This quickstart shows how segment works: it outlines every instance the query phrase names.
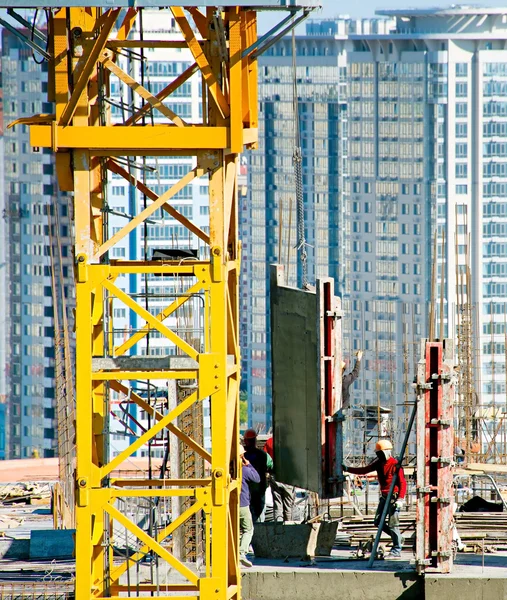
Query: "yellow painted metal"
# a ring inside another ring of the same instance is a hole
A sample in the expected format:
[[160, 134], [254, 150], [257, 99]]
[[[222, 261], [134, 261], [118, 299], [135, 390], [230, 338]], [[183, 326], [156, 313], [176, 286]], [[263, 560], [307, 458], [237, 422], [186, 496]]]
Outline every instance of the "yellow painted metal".
[[[171, 155], [167, 150], [193, 149], [197, 148], [222, 149], [228, 148], [230, 143], [229, 128], [225, 127], [209, 127], [193, 125], [183, 128], [172, 125], [145, 125], [141, 134], [139, 126], [115, 126], [94, 128], [90, 127], [66, 126], [68, 127], [36, 125], [31, 128], [30, 140], [33, 147], [52, 147], [55, 151], [69, 149], [89, 149], [96, 153], [102, 151], [109, 155], [146, 155], [146, 152], [155, 152], [164, 151], [167, 155]], [[146, 139], [146, 145], [140, 143], [141, 136]]]
[[[56, 153], [57, 171], [62, 189], [74, 191], [76, 274], [76, 411], [77, 453], [76, 476], [76, 600], [133, 596], [158, 590], [168, 594], [159, 598], [239, 599], [241, 579], [238, 565], [239, 499], [239, 377], [238, 280], [240, 263], [237, 196], [238, 153], [247, 145], [253, 147], [257, 142], [256, 63], [242, 54], [256, 39], [256, 13], [238, 8], [207, 7], [204, 13], [192, 7], [189, 11], [202, 39], [197, 39], [181, 6], [171, 8], [183, 38], [175, 43], [159, 42], [159, 47], [175, 46], [188, 48], [196, 62], [154, 97], [114, 62], [121, 47], [157, 47], [157, 42], [131, 40], [139, 10], [130, 7], [114, 33], [120, 11], [115, 8], [104, 11], [85, 7], [60, 9], [50, 14], [50, 98], [55, 100], [55, 114], [33, 120], [30, 129], [32, 146], [52, 148]], [[109, 260], [109, 254], [117, 242], [142, 225], [160, 207], [210, 247], [209, 260], [174, 262]], [[163, 431], [168, 430], [209, 464], [209, 473], [201, 479], [155, 478], [147, 473], [139, 480], [113, 476], [130, 456]], [[196, 361], [198, 368], [166, 369], [94, 370], [92, 359], [124, 356], [151, 331], [156, 331], [185, 356]], [[113, 157], [144, 156], [195, 156], [197, 167], [163, 195], [156, 194], [117, 163]], [[149, 198], [152, 202], [109, 240], [104, 225], [105, 202], [103, 179], [108, 170], [120, 175]], [[150, 427], [114, 458], [109, 456], [106, 435], [112, 393], [124, 394], [154, 417]], [[117, 277], [134, 274], [188, 277], [187, 292], [154, 315], [119, 287]], [[193, 504], [167, 525], [152, 535], [120, 511], [123, 498], [163, 498], [173, 496], [191, 497]], [[205, 516], [205, 570], [199, 575], [173, 556], [166, 541], [177, 529], [200, 512]], [[205, 113], [202, 125], [185, 125], [161, 102], [199, 70], [205, 84]], [[193, 178], [209, 176], [210, 233], [201, 230], [170, 205], [172, 200]], [[101, 103], [101, 83], [107, 89], [111, 71], [147, 101], [122, 125], [111, 125]], [[132, 388], [132, 380], [167, 380], [183, 378], [195, 382], [195, 391], [171, 410], [153, 407]], [[188, 583], [157, 586], [151, 582], [127, 589], [120, 577], [151, 551], [185, 577]], [[169, 318], [197, 293], [203, 298], [204, 346], [197, 350], [172, 329]], [[192, 406], [209, 398], [211, 407], [211, 452], [183, 432], [173, 421]], [[113, 299], [136, 313], [143, 324], [121, 344], [114, 347]], [[139, 540], [138, 551], [118, 566], [113, 563], [112, 549], [113, 521], [118, 523]], [[138, 124], [155, 107], [169, 120], [165, 124], [144, 126]], [[224, 45], [214, 24], [219, 12], [227, 34], [228, 57], [218, 51]]]

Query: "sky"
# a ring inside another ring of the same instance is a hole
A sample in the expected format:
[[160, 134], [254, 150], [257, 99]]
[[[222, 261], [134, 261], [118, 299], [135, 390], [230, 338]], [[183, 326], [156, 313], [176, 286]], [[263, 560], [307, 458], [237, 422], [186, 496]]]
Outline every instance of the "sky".
[[[433, 7], [445, 8], [451, 6], [453, 3], [449, 1], [427, 0], [359, 0], [355, 2], [336, 0], [319, 0], [322, 5], [322, 9], [313, 11], [312, 15], [308, 17], [313, 19], [326, 18], [340, 16], [349, 16], [352, 18], [370, 18], [375, 16], [375, 11], [383, 9], [409, 8], [435, 8]], [[264, 32], [281, 20], [281, 13], [277, 15], [275, 12], [259, 13], [259, 31]], [[488, 0], [484, 2], [479, 1], [455, 3], [465, 5], [487, 7], [498, 7], [507, 5], [506, 0]], [[302, 31], [299, 27], [296, 33], [304, 33], [304, 26]]]

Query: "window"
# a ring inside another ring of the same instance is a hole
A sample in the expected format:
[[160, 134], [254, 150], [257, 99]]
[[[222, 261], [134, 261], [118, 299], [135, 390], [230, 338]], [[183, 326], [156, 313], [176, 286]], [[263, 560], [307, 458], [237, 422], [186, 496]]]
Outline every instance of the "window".
[[125, 193], [125, 188], [122, 186], [112, 186], [112, 195], [115, 196], [123, 196]]
[[370, 202], [365, 202], [364, 205], [364, 212], [367, 213], [371, 213], [372, 211], [372, 203]]
[[465, 82], [457, 82], [456, 85], [456, 97], [467, 97], [468, 93], [468, 84]]
[[364, 287], [364, 291], [367, 292], [371, 292], [372, 290], [372, 282], [370, 281], [365, 281]]
[[413, 231], [414, 235], [421, 235], [421, 225], [419, 224], [414, 224], [413, 227]]
[[364, 245], [364, 251], [368, 253], [371, 253], [372, 251], [372, 242], [365, 242]]
[[466, 178], [468, 175], [468, 165], [465, 163], [459, 163], [455, 165], [456, 174], [456, 178]]
[[115, 258], [125, 258], [126, 254], [126, 248], [124, 247], [113, 247], [112, 250], [112, 256]]
[[207, 206], [200, 206], [200, 215], [203, 216], [209, 215], [209, 206], [205, 205]]
[[367, 182], [365, 183], [364, 184], [364, 193], [368, 193], [367, 194], [371, 193], [371, 183]]
[[409, 231], [409, 225], [405, 223], [403, 223], [401, 229], [401, 233], [404, 235], [408, 235]]
[[409, 244], [403, 243], [402, 245], [401, 243], [401, 248], [402, 254], [407, 255], [409, 254]]
[[409, 193], [409, 184], [402, 184], [402, 194], [404, 195], [408, 195]]
[[456, 117], [467, 117], [468, 111], [468, 107], [467, 103], [461, 102], [457, 102], [455, 106], [456, 108]]
[[468, 133], [468, 124], [466, 123], [456, 123], [456, 128], [455, 126], [456, 132], [456, 137], [459, 138], [467, 137]]
[[456, 194], [460, 195], [464, 195], [468, 193], [468, 186], [465, 184], [459, 184], [461, 185], [456, 185]]
[[409, 274], [409, 264], [407, 263], [403, 263], [402, 262], [401, 267], [402, 274]]
[[414, 243], [413, 248], [414, 255], [420, 255], [421, 253], [421, 245], [419, 244], [415, 244]]
[[364, 225], [364, 229], [365, 233], [371, 233], [372, 231], [372, 223], [370, 222], [365, 222]]
[[468, 73], [468, 63], [456, 63], [456, 77], [467, 77]]
[[456, 158], [467, 158], [467, 153], [468, 155], [467, 148], [467, 143], [457, 143], [456, 146]]

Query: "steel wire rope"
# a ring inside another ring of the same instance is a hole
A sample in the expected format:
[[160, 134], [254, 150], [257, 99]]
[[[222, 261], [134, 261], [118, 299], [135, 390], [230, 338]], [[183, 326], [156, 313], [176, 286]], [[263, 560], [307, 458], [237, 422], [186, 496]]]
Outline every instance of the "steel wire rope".
[[301, 266], [301, 274], [297, 273], [298, 284], [303, 289], [308, 289], [307, 258], [307, 244], [305, 236], [305, 217], [303, 185], [302, 170], [302, 157], [301, 140], [297, 78], [296, 52], [295, 31], [293, 27], [292, 32], [292, 53], [293, 95], [294, 137], [294, 147], [292, 160], [294, 169], [296, 199], [297, 235], [296, 249], [299, 254], [299, 258]]

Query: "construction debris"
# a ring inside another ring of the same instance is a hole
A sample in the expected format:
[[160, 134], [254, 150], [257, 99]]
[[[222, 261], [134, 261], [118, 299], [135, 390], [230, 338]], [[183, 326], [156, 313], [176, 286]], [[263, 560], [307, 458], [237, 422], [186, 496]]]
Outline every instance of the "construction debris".
[[33, 504], [39, 503], [36, 501], [44, 501], [44, 503], [48, 503], [51, 497], [51, 487], [47, 484], [40, 484], [33, 482], [35, 483], [19, 483], [7, 484], [0, 488], [0, 502], [5, 505], [18, 503]]

